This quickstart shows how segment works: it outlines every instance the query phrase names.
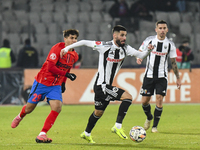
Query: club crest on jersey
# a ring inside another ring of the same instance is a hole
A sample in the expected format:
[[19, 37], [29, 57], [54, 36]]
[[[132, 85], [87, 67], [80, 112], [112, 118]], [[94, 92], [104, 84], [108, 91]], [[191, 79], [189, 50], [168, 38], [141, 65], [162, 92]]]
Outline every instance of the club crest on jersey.
[[165, 45], [164, 48], [165, 49], [168, 47]]
[[56, 59], [56, 55], [57, 54], [53, 53], [50, 55], [50, 59], [55, 60]]

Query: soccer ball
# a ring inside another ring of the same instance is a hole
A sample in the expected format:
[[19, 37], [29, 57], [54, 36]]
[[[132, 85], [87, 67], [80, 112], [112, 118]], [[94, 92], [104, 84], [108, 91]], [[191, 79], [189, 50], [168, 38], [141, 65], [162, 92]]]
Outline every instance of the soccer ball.
[[142, 142], [146, 137], [146, 132], [144, 128], [140, 126], [136, 126], [132, 127], [132, 129], [130, 131], [129, 135], [132, 141], [133, 140], [135, 142]]

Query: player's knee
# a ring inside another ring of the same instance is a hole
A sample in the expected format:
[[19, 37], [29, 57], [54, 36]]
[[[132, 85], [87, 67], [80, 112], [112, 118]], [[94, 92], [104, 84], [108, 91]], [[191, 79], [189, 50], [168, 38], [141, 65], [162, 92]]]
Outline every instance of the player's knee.
[[132, 95], [127, 92], [124, 92], [121, 98], [121, 100], [128, 99], [130, 99], [132, 102]]
[[26, 115], [27, 114], [31, 113], [34, 109], [33, 107], [26, 107], [25, 110]]
[[103, 115], [104, 111], [102, 110], [96, 110], [95, 108], [94, 114], [95, 116], [100, 117]]

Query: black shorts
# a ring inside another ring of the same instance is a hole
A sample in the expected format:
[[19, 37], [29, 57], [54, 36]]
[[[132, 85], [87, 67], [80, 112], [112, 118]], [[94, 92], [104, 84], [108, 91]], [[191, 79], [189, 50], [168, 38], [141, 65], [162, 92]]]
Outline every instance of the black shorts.
[[167, 92], [167, 79], [165, 78], [150, 78], [144, 77], [143, 83], [140, 93], [143, 96], [152, 96], [154, 94], [154, 90], [156, 90], [156, 94], [161, 94], [159, 95], [165, 96]]
[[114, 86], [108, 85], [106, 85], [106, 93], [105, 95], [103, 91], [102, 90], [101, 85], [94, 85], [95, 101], [95, 109], [100, 110], [105, 110], [110, 101], [114, 101], [117, 100], [119, 101], [122, 95], [125, 91], [124, 90]]

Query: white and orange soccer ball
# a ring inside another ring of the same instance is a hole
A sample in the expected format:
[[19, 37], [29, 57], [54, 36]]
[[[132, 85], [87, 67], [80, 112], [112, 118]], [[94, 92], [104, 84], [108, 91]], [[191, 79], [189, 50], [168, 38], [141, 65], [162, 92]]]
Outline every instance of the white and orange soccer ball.
[[136, 126], [132, 127], [132, 129], [130, 131], [129, 135], [132, 141], [133, 140], [135, 142], [142, 142], [146, 137], [146, 132], [144, 128], [140, 126]]

